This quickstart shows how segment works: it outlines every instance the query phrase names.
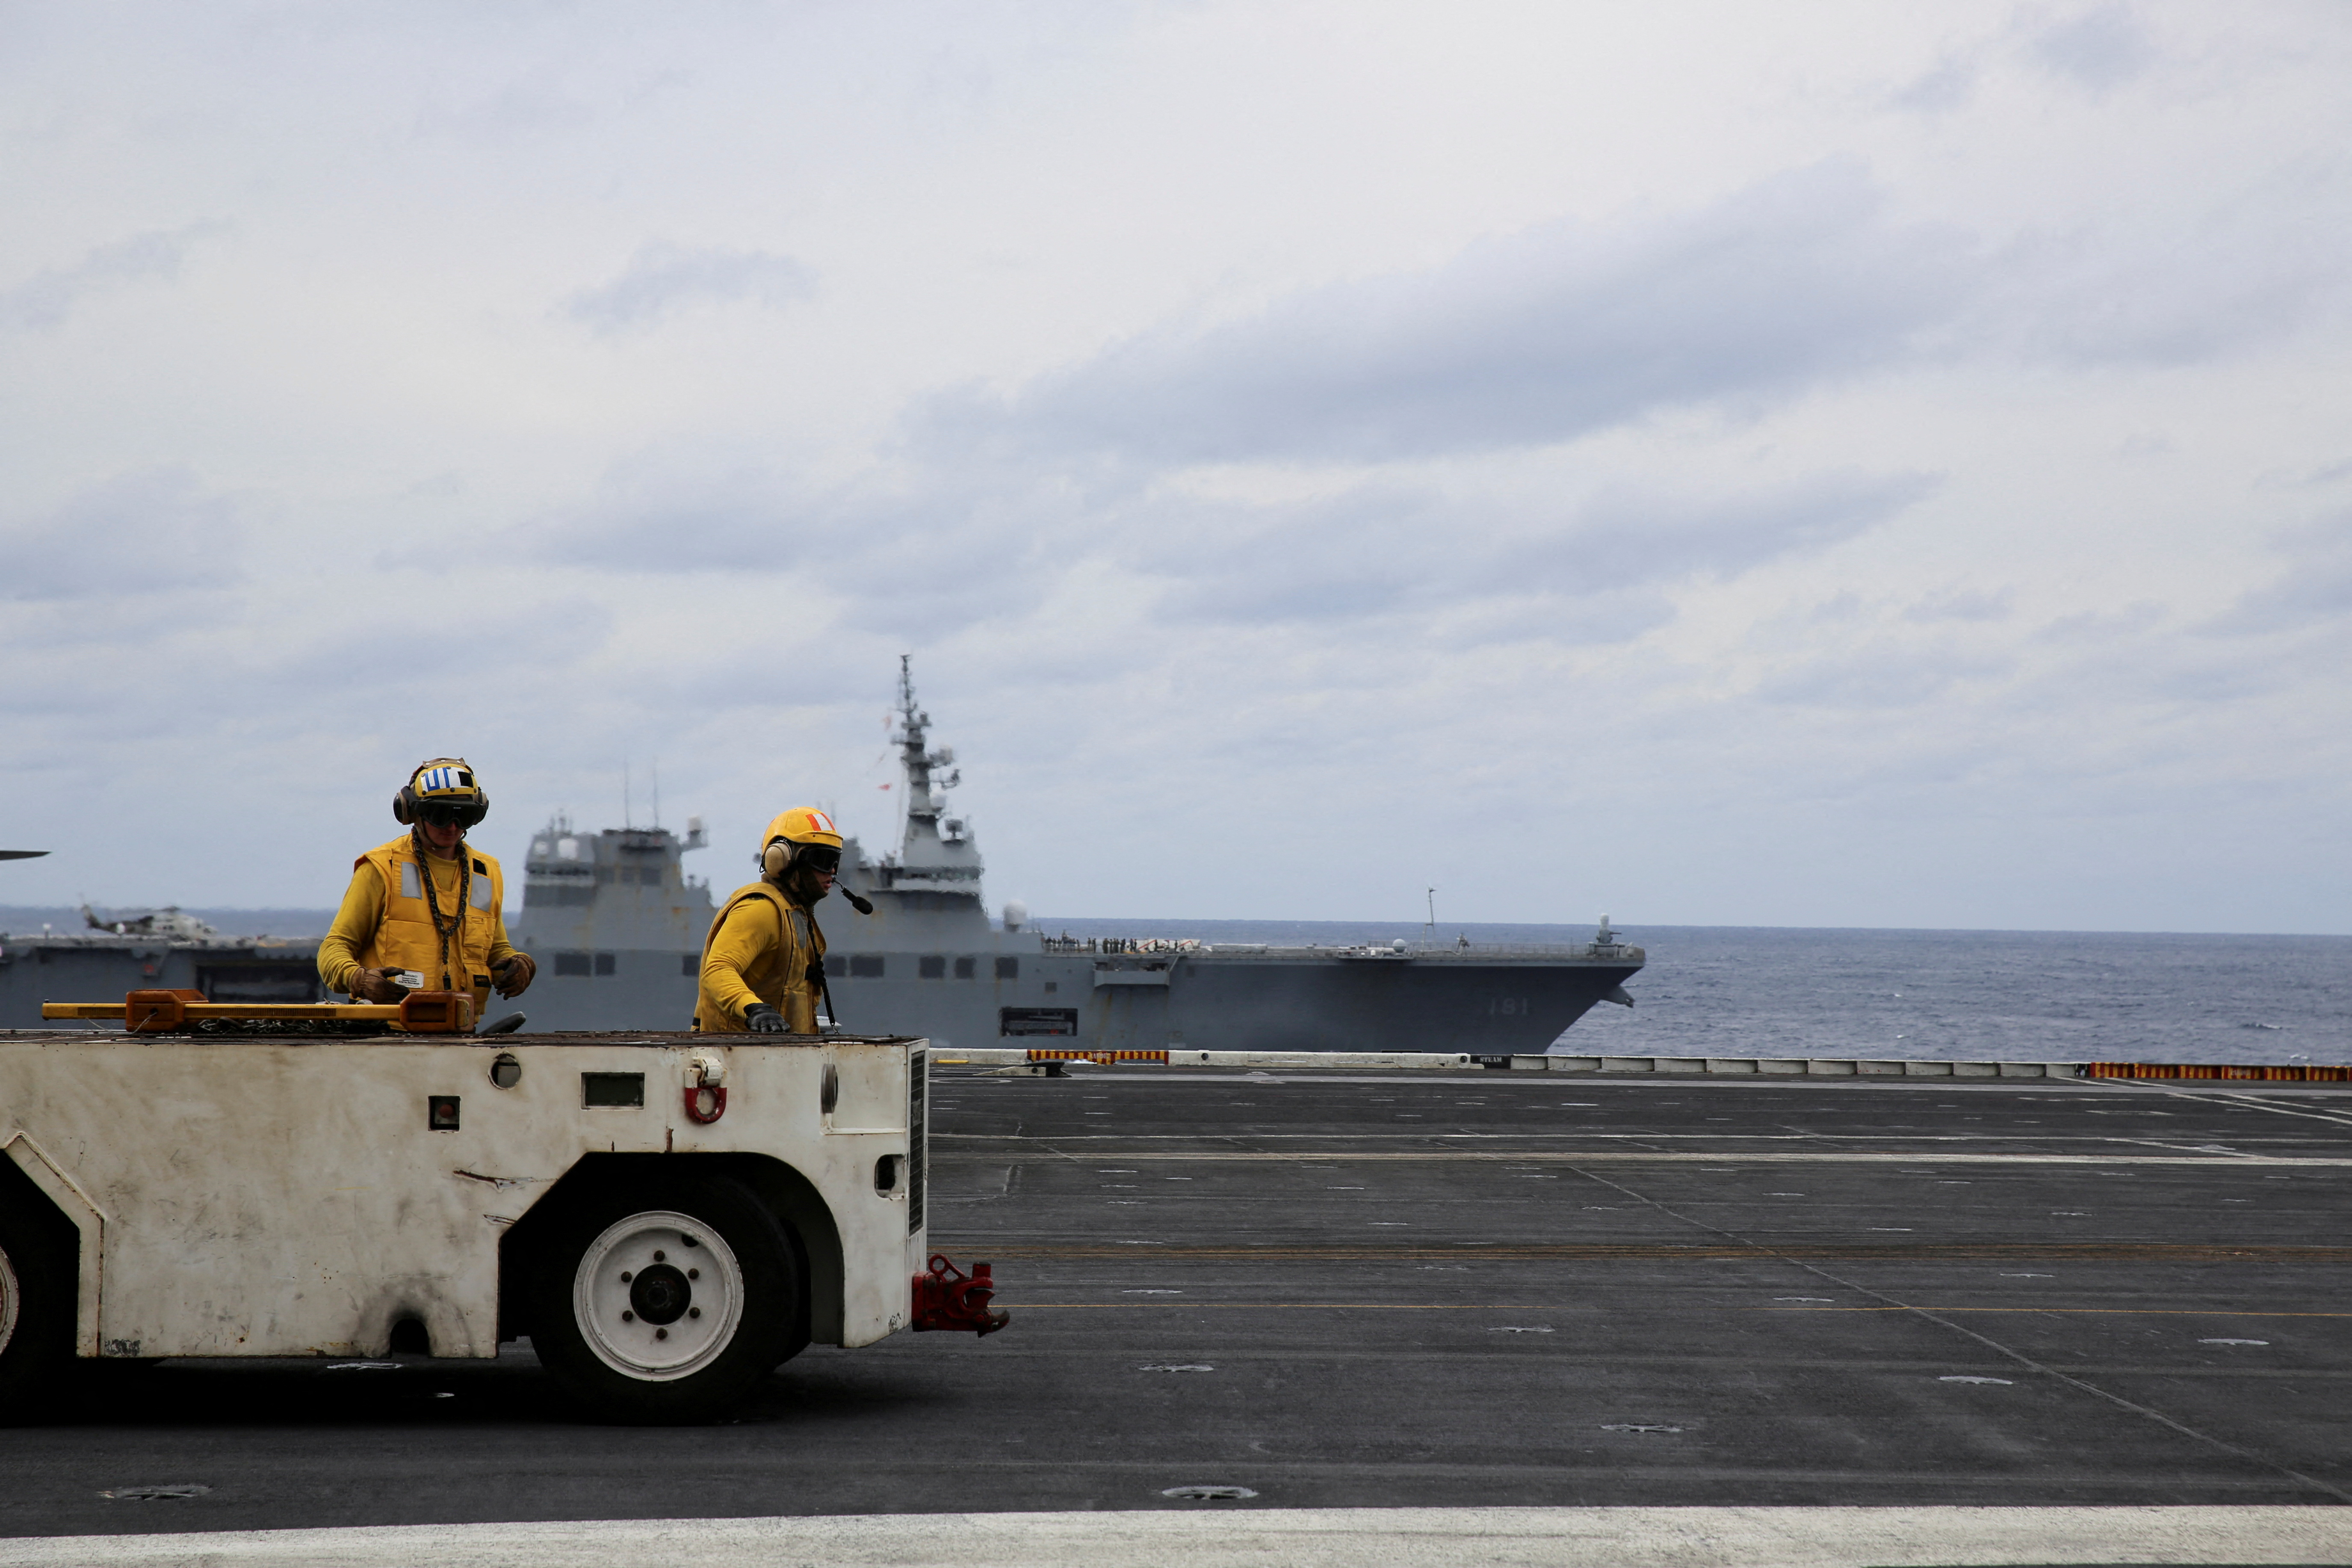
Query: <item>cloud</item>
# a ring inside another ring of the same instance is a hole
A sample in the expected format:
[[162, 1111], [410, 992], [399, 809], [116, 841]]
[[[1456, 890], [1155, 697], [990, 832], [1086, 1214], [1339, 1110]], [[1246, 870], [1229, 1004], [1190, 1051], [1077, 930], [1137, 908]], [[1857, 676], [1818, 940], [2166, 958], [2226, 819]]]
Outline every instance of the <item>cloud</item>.
[[1163, 327], [1005, 398], [964, 393], [937, 400], [924, 416], [934, 437], [1003, 442], [1017, 449], [1110, 452], [1149, 461], [1374, 460], [1556, 444], [1662, 409], [1780, 394], [1897, 355], [1953, 312], [1967, 293], [1966, 242], [1947, 230], [1889, 220], [1880, 191], [1857, 164], [1841, 159], [1770, 180], [1702, 211], [1611, 236], [1566, 222], [1476, 246], [1435, 271], [1329, 286], [1280, 300], [1249, 321], [1200, 330]]
[[[293, 689], [335, 683], [355, 692], [373, 689], [376, 671], [398, 668], [405, 680], [425, 684], [438, 679], [463, 681], [494, 668], [504, 686], [556, 692], [576, 686], [582, 668], [608, 645], [616, 619], [609, 605], [579, 594], [520, 599], [502, 594], [495, 612], [469, 616], [463, 636], [422, 637], [398, 595], [382, 608], [310, 626], [307, 637], [287, 632], [284, 647], [254, 652], [252, 678]], [[402, 702], [397, 712], [431, 711], [430, 703], [420, 710]]]
[[0, 291], [0, 325], [24, 331], [50, 329], [61, 325], [85, 300], [94, 294], [142, 282], [172, 280], [178, 276], [192, 243], [224, 226], [206, 222], [171, 230], [151, 231], [91, 249], [67, 266], [46, 269], [12, 289]]
[[1636, 637], [1671, 614], [1658, 586], [1733, 577], [1773, 560], [1826, 547], [1889, 520], [1932, 491], [1939, 481], [1927, 475], [1840, 472], [1733, 496], [1705, 496], [1628, 486], [1612, 487], [1548, 519], [1496, 518], [1490, 501], [1370, 485], [1331, 501], [1207, 520], [1192, 516], [1184, 529], [1139, 529], [1129, 534], [1135, 569], [1170, 584], [1160, 610], [1169, 618], [1218, 622], [1323, 622], [1534, 600], [1553, 606], [1569, 641], [1616, 641]]
[[1982, 655], [1952, 647], [1914, 646], [1887, 639], [1874, 639], [1806, 661], [1759, 684], [1753, 695], [1766, 703], [1841, 709], [1912, 709], [1933, 703], [1961, 680], [2007, 673], [2014, 663], [2009, 657]]
[[233, 500], [201, 489], [191, 474], [180, 468], [157, 468], [125, 474], [90, 488], [42, 516], [0, 527], [0, 598], [20, 601], [76, 600], [228, 585], [242, 579], [244, 530]]
[[967, 470], [932, 460], [875, 468], [854, 481], [820, 489], [772, 468], [705, 452], [645, 454], [614, 470], [588, 505], [549, 514], [509, 531], [515, 552], [645, 581], [655, 576], [771, 577], [808, 618], [838, 614], [853, 623], [921, 624], [934, 638], [987, 621], [1016, 622], [1063, 593], [1133, 592], [1133, 613], [1162, 626], [1327, 627], [1402, 616], [1423, 618], [1449, 641], [1541, 639], [1566, 645], [1627, 641], [1674, 616], [1668, 587], [1734, 578], [1771, 562], [1822, 550], [1890, 521], [1941, 486], [1937, 475], [1843, 469], [1739, 487], [1592, 482], [1584, 497], [1549, 501], [1464, 479], [1409, 483], [1370, 477], [1333, 494], [1304, 500], [1204, 499], [1179, 485], [1142, 483], [1091, 488], [1052, 468], [1024, 472], [983, 462]]
[[2042, 67], [2097, 94], [2143, 75], [2157, 61], [2158, 50], [2147, 26], [2126, 4], [2104, 4], [2042, 29], [2028, 43], [2028, 52]]
[[1955, 588], [1945, 590], [1915, 602], [1902, 612], [1904, 619], [1923, 624], [1942, 621], [2001, 622], [2009, 619], [2012, 612], [2012, 594], [2008, 590], [1991, 591]]
[[698, 446], [637, 454], [614, 466], [586, 502], [549, 511], [509, 531], [508, 537], [525, 549], [550, 552], [577, 565], [638, 575], [809, 572], [835, 581], [860, 563], [908, 539], [921, 539], [950, 523], [949, 508], [976, 503], [977, 481], [956, 498], [877, 468], [853, 483], [822, 486], [735, 450], [716, 451]]
[[2207, 215], [2191, 233], [2156, 247], [2091, 240], [2085, 234], [2033, 236], [2015, 246], [2005, 268], [2011, 277], [2004, 307], [2033, 357], [2082, 365], [2187, 365], [2220, 359], [2309, 327], [2329, 314], [2341, 315], [2352, 267], [2326, 223], [2291, 203], [2255, 206], [2240, 204]]
[[648, 327], [691, 306], [748, 303], [776, 309], [807, 298], [814, 292], [814, 275], [805, 265], [789, 257], [762, 250], [690, 248], [657, 243], [641, 247], [617, 277], [598, 288], [574, 295], [565, 306], [567, 315], [604, 336]]
[[1702, 499], [1625, 488], [1605, 493], [1582, 510], [1568, 529], [1499, 557], [1492, 585], [1539, 582], [1567, 592], [1645, 582], [1728, 578], [1784, 556], [1826, 547], [1883, 523], [1934, 492], [1942, 482], [1935, 476], [1918, 473], [1878, 474], [1844, 470], [1727, 498]]
[[1976, 60], [1968, 55], [1953, 54], [1940, 58], [1936, 65], [1891, 95], [1890, 103], [1896, 109], [1919, 113], [1937, 114], [1958, 110], [1967, 104], [1976, 90], [1979, 68]]
[[2291, 564], [2275, 581], [2243, 595], [2229, 610], [2209, 622], [2203, 630], [2229, 636], [2259, 636], [2352, 621], [2352, 510], [2285, 533], [2281, 542]]
[[1055, 476], [877, 465], [849, 480], [821, 485], [736, 448], [697, 443], [640, 454], [616, 465], [584, 503], [553, 509], [504, 531], [503, 542], [520, 555], [646, 583], [663, 578], [700, 580], [695, 592], [723, 592], [727, 579], [763, 578], [800, 626], [877, 616], [893, 625], [919, 620], [934, 636], [1032, 609], [1072, 567], [1103, 557], [1103, 514], [1087, 510]]
[[825, 502], [789, 477], [729, 455], [659, 452], [641, 454], [614, 465], [585, 503], [550, 510], [509, 531], [509, 541], [529, 550], [548, 552], [584, 566], [645, 574], [789, 570], [803, 560], [819, 531], [812, 520]]

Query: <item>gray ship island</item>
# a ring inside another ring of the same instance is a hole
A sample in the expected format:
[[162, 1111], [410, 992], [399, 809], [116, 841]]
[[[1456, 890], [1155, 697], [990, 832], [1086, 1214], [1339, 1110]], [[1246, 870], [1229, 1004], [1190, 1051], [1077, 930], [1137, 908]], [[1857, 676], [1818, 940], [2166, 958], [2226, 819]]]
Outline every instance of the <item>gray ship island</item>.
[[[1292, 948], [1176, 939], [1059, 938], [1033, 928], [1022, 905], [1007, 902], [992, 922], [982, 898], [982, 859], [968, 823], [948, 813], [947, 791], [961, 782], [951, 749], [929, 744], [930, 717], [918, 706], [908, 662], [901, 660], [896, 734], [906, 805], [898, 847], [876, 859], [852, 837], [844, 846], [842, 885], [872, 903], [870, 916], [830, 898], [818, 910], [828, 944], [827, 986], [840, 1027], [927, 1037], [940, 1049], [1019, 1045], [1093, 1051], [1171, 1050], [1445, 1051], [1493, 1056], [1539, 1053], [1598, 1001], [1632, 1005], [1622, 984], [1643, 966], [1643, 951], [1619, 942], [1604, 917], [1592, 943], [1498, 946], [1467, 942]], [[539, 979], [520, 1004], [536, 1030], [679, 1029], [692, 1016], [700, 949], [715, 911], [709, 881], [687, 877], [681, 857], [708, 844], [698, 818], [682, 837], [659, 827], [578, 832], [561, 816], [530, 840], [514, 942], [539, 959]]]

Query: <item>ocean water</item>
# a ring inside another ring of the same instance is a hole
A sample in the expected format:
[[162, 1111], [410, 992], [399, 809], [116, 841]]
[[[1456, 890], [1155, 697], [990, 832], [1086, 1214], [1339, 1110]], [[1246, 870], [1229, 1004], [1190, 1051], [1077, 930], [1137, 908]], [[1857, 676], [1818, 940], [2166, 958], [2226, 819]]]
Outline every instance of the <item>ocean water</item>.
[[[1627, 984], [1636, 1007], [1595, 1006], [1552, 1047], [1579, 1054], [2220, 1063], [2352, 1062], [2352, 937], [1692, 927], [1622, 927], [1622, 939], [1646, 949], [1647, 966]], [[1065, 921], [1041, 916], [1034, 924], [1052, 934], [1195, 937], [1206, 942], [1318, 942], [1328, 945], [1424, 938], [1419, 924], [1239, 921]], [[1592, 926], [1444, 925], [1440, 941], [1465, 933], [1473, 942], [1588, 942]]]
[[[1596, 1006], [1554, 1046], [1578, 1054], [2224, 1063], [2352, 1062], [2352, 937], [1701, 927], [1623, 927], [1623, 939], [1646, 949], [1647, 965], [1629, 984], [1636, 1007]], [[1192, 937], [1209, 942], [1339, 945], [1425, 938], [1419, 923], [1068, 919], [1038, 916], [1033, 926], [1052, 935]], [[230, 934], [320, 935], [331, 910], [190, 910]], [[1445, 923], [1438, 939], [1501, 943], [1590, 942], [1594, 927]], [[74, 910], [0, 908], [0, 930], [36, 933], [46, 920], [67, 931], [80, 923]]]

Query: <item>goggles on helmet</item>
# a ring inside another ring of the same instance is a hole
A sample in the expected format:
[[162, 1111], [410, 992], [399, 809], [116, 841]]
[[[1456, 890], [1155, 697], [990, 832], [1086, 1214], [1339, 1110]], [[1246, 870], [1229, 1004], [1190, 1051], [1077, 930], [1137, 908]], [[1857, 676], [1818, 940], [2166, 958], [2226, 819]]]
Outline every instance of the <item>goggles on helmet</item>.
[[803, 845], [799, 847], [795, 858], [796, 862], [820, 873], [837, 873], [841, 863], [841, 850], [836, 847], [819, 845]]
[[414, 809], [417, 819], [427, 825], [438, 826], [470, 826], [481, 820], [485, 811], [478, 804], [469, 802], [425, 801]]

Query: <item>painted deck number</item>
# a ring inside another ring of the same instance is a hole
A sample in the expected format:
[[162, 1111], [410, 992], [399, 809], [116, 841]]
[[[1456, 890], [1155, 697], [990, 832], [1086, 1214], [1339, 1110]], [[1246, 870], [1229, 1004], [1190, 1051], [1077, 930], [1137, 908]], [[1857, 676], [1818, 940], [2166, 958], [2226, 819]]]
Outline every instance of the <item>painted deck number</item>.
[[583, 1106], [588, 1108], [635, 1108], [644, 1106], [644, 1073], [583, 1072], [582, 1076]]
[[1490, 999], [1489, 1007], [1490, 1016], [1516, 1016], [1527, 1013], [1526, 1000], [1517, 998]]
[[460, 1096], [428, 1096], [428, 1131], [458, 1131], [460, 1123]]

